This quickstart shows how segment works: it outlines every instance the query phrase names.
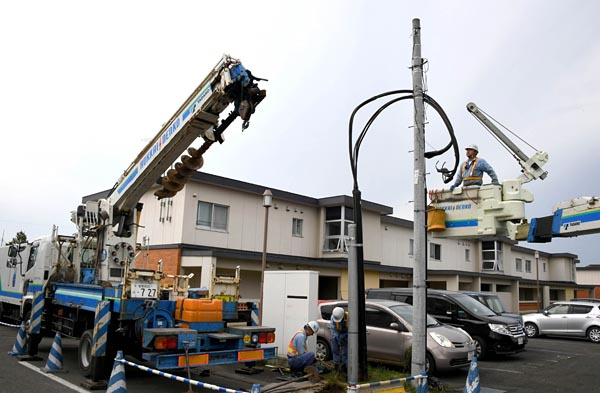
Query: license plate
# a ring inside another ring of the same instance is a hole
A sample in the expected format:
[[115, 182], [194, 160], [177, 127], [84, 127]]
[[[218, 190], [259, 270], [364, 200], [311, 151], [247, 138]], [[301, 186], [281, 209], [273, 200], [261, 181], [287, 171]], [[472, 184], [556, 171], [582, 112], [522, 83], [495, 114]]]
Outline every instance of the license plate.
[[524, 338], [522, 337], [518, 337], [518, 345], [522, 345], [524, 341]]
[[133, 282], [131, 285], [131, 298], [157, 298], [158, 288], [158, 283], [141, 283]]
[[474, 355], [474, 351], [469, 351], [468, 354], [468, 360], [471, 361]]

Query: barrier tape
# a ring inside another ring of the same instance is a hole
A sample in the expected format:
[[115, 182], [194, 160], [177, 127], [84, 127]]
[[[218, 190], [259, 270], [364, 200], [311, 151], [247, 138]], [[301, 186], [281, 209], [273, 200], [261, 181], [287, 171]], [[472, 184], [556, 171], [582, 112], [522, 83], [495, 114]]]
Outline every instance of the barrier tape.
[[410, 376], [408, 377], [389, 380], [369, 383], [363, 384], [354, 385], [352, 386], [354, 389], [369, 388], [377, 387], [394, 384], [407, 381], [418, 380], [423, 379], [427, 380], [427, 376], [424, 372], [423, 374], [415, 376]]
[[178, 376], [168, 373], [160, 371], [128, 361], [124, 359], [120, 359], [116, 358], [115, 361], [134, 367], [147, 372], [181, 382], [191, 384], [200, 387], [212, 390], [229, 393], [249, 393], [241, 390], [236, 390], [220, 387], [216, 385], [208, 384], [201, 382]]
[[0, 325], [8, 327], [17, 328], [18, 328], [22, 325], [14, 325], [2, 322], [0, 322]]

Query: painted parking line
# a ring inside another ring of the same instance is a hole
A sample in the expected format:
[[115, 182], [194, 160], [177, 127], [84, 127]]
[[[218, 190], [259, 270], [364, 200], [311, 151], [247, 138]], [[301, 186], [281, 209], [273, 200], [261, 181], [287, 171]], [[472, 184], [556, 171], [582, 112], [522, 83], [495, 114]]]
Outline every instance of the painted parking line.
[[89, 391], [60, 378], [55, 375], [48, 373], [44, 372], [37, 366], [31, 364], [25, 361], [20, 361], [19, 364], [24, 366], [50, 379], [74, 391], [81, 393], [89, 393]]
[[510, 373], [515, 374], [524, 374], [524, 372], [514, 370], [502, 369], [492, 368], [478, 366], [480, 370], [489, 371], [493, 371]]

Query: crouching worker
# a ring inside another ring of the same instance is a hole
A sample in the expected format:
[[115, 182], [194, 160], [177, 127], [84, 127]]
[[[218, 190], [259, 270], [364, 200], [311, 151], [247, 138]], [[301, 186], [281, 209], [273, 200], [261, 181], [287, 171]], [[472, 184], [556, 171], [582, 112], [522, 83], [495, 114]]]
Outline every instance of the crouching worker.
[[334, 307], [330, 320], [330, 326], [332, 342], [332, 351], [333, 361], [337, 370], [339, 370], [341, 365], [341, 371], [347, 372], [347, 360], [348, 338], [348, 316], [344, 309], [340, 307]]
[[296, 374], [303, 373], [306, 366], [313, 365], [315, 362], [315, 352], [308, 352], [307, 338], [312, 335], [317, 333], [319, 327], [316, 321], [310, 321], [302, 329], [297, 331], [291, 339], [289, 343], [287, 353], [288, 361], [292, 374]]

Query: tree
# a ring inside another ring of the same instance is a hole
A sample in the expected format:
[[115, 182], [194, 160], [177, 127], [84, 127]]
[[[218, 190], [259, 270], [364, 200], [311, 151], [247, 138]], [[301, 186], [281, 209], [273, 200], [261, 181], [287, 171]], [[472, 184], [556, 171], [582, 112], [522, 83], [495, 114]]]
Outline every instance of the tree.
[[7, 245], [18, 244], [27, 243], [27, 236], [23, 231], [19, 231], [13, 239], [7, 243]]

